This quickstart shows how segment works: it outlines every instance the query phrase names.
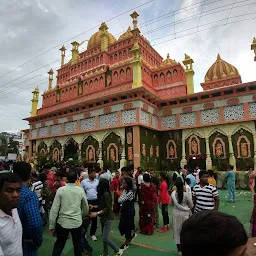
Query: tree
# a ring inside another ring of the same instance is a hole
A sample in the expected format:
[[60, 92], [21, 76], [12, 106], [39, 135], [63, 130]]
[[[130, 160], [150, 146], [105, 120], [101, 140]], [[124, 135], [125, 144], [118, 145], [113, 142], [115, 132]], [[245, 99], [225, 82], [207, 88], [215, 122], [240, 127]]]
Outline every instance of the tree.
[[12, 153], [19, 154], [19, 150], [18, 148], [19, 146], [19, 142], [15, 141], [11, 138], [9, 140], [8, 146], [7, 153]]
[[6, 156], [7, 154], [7, 143], [8, 145], [7, 141], [7, 138], [5, 136], [1, 135], [0, 136], [0, 155], [2, 156]]

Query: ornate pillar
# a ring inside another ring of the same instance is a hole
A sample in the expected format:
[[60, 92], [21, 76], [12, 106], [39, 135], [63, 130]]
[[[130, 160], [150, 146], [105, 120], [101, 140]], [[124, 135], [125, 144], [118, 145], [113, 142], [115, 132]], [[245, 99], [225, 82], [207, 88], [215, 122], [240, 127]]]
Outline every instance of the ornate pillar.
[[256, 134], [253, 135], [254, 145], [254, 170], [256, 170]]
[[137, 170], [138, 167], [140, 167], [141, 154], [140, 149], [140, 127], [138, 126], [133, 126], [133, 158], [134, 166]]
[[126, 167], [126, 160], [125, 145], [125, 139], [122, 139], [122, 150], [120, 164], [120, 168], [124, 167], [125, 165]]
[[103, 160], [102, 149], [102, 141], [99, 141], [99, 147], [98, 151], [99, 151], [98, 157], [98, 161], [97, 162], [100, 166], [100, 168], [103, 168], [103, 162], [102, 158]]
[[64, 157], [65, 144], [63, 144], [61, 148], [61, 161], [63, 161]]
[[81, 161], [82, 159], [82, 150], [81, 152], [82, 148], [82, 143], [78, 143], [78, 160]]
[[206, 157], [207, 155], [206, 160], [206, 168], [207, 170], [211, 170], [212, 168], [212, 161], [210, 153], [209, 138], [210, 137], [207, 137], [205, 138], [206, 142]]
[[180, 163], [181, 168], [184, 168], [185, 165], [187, 165], [186, 153], [185, 148], [185, 138], [182, 138], [182, 159]]
[[29, 159], [31, 159], [33, 151], [32, 142], [32, 140], [30, 140], [29, 143], [28, 155]]
[[236, 171], [236, 160], [234, 156], [234, 152], [233, 148], [232, 139], [231, 135], [228, 135], [229, 149], [229, 164], [234, 166], [234, 171]]

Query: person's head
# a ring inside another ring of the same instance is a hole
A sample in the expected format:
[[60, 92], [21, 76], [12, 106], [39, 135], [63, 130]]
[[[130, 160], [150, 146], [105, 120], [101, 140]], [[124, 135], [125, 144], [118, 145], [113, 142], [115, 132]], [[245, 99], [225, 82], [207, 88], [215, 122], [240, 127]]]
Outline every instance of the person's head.
[[133, 175], [134, 169], [133, 171], [132, 167], [128, 167], [126, 172], [128, 176], [132, 177]]
[[74, 170], [71, 170], [67, 173], [66, 177], [67, 175], [67, 179], [68, 183], [75, 183], [77, 179], [77, 175], [75, 171]]
[[98, 194], [98, 198], [100, 201], [104, 193], [108, 192], [110, 195], [109, 182], [109, 181], [103, 178], [102, 177], [99, 181], [98, 187], [97, 188]]
[[96, 170], [94, 168], [90, 168], [88, 171], [88, 176], [90, 180], [94, 180], [96, 177]]
[[125, 189], [127, 191], [133, 190], [133, 182], [131, 178], [129, 177], [124, 177], [122, 184], [123, 189]]
[[165, 173], [160, 173], [159, 180], [162, 181], [166, 181], [167, 179], [167, 177]]
[[208, 184], [208, 179], [209, 175], [207, 171], [206, 170], [202, 170], [202, 172], [201, 170], [199, 174], [200, 184], [204, 185]]
[[115, 172], [115, 177], [118, 178], [120, 177], [120, 173], [117, 169]]
[[194, 168], [197, 170], [200, 168], [197, 166]]
[[146, 172], [143, 176], [143, 181], [146, 183], [150, 183], [151, 181], [150, 175], [147, 173]]
[[209, 177], [214, 177], [214, 172], [212, 170], [208, 170]]
[[21, 183], [21, 178], [16, 174], [9, 172], [5, 173], [1, 173], [0, 176], [0, 209], [7, 214], [9, 214], [13, 208], [17, 208], [20, 197]]
[[155, 178], [156, 175], [154, 171], [152, 170], [150, 170], [150, 176], [151, 178]]
[[14, 163], [13, 168], [13, 172], [19, 175], [23, 183], [24, 182], [28, 182], [30, 180], [31, 172], [31, 165], [29, 163], [23, 162], [16, 162], [18, 163]]
[[185, 179], [185, 180], [188, 185], [190, 185], [191, 184], [191, 180], [188, 178]]
[[234, 169], [234, 166], [232, 165], [229, 166], [231, 171], [232, 170]]
[[62, 180], [62, 176], [63, 176], [61, 171], [57, 171], [54, 176], [54, 180], [57, 181], [61, 181]]
[[142, 168], [138, 168], [138, 173], [140, 174], [144, 173], [143, 172]]
[[187, 174], [189, 174], [193, 173], [193, 170], [191, 168], [187, 168], [189, 169], [185, 169], [187, 170]]
[[39, 180], [38, 179], [38, 175], [36, 171], [32, 171], [31, 176], [32, 177], [30, 177], [32, 182]]
[[125, 175], [127, 172], [127, 167], [122, 167], [121, 170], [121, 176]]
[[236, 217], [217, 211], [203, 211], [198, 213], [193, 214], [188, 220], [184, 222], [181, 233], [181, 239], [182, 255], [186, 256], [190, 255], [205, 256], [246, 256], [246, 245], [248, 238], [243, 226]]
[[51, 169], [51, 166], [48, 164], [47, 164], [43, 167], [43, 171], [47, 173], [49, 173]]
[[46, 173], [43, 172], [39, 174], [39, 180], [44, 184], [46, 181], [47, 177]]

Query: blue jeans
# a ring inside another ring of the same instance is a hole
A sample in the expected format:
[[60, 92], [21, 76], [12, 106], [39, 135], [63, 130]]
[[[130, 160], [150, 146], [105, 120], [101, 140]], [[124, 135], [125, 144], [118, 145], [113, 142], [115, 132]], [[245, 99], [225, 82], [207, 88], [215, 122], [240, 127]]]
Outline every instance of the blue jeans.
[[115, 245], [113, 241], [111, 241], [109, 237], [111, 229], [113, 222], [113, 220], [109, 220], [104, 223], [101, 223], [102, 227], [102, 231], [103, 241], [104, 249], [103, 256], [108, 256], [108, 246], [110, 246], [114, 251], [116, 254], [119, 250], [119, 248]]
[[227, 190], [228, 188], [229, 198], [230, 203], [231, 202], [235, 202], [236, 201], [235, 190], [235, 186], [232, 186], [228, 185]]
[[90, 221], [89, 217], [86, 217], [83, 221], [82, 228], [81, 239], [81, 243], [82, 251], [87, 250], [87, 251], [91, 251], [92, 252], [93, 250], [91, 246], [89, 244], [86, 238], [85, 237], [86, 234], [89, 226]]

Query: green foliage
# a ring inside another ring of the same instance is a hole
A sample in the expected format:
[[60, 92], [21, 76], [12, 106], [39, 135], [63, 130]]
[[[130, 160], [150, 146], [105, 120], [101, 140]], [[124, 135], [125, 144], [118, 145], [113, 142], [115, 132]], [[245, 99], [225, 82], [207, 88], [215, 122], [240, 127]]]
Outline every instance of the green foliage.
[[18, 146], [19, 148], [19, 143], [18, 141], [14, 141], [11, 137], [9, 140], [7, 151], [7, 153], [12, 153], [17, 154], [19, 153]]
[[5, 136], [1, 135], [0, 136], [0, 155], [2, 156], [6, 156], [7, 154], [7, 138]]

